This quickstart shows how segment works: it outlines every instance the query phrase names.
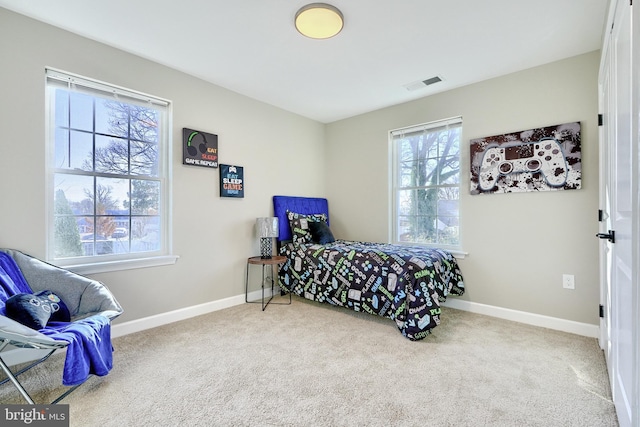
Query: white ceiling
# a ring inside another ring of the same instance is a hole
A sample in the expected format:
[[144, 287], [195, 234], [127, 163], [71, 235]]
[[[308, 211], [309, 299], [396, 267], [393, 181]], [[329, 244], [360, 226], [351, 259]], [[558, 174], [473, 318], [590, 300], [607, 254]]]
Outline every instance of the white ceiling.
[[[321, 122], [327, 123], [487, 79], [600, 49], [608, 0], [329, 0], [345, 17], [344, 30], [335, 37], [325, 40], [308, 39], [298, 33], [293, 24], [296, 10], [312, 1], [306, 0], [0, 0], [0, 6], [163, 64], [250, 97]], [[410, 92], [404, 86], [439, 75], [443, 82]]]

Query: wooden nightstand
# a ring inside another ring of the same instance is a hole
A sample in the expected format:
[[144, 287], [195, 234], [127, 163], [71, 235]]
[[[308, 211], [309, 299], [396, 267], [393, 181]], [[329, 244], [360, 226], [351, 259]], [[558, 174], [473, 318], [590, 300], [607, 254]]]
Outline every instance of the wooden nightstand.
[[[275, 282], [273, 278], [277, 276], [277, 266], [286, 262], [286, 257], [282, 256], [274, 256], [265, 260], [259, 256], [248, 258], [245, 283], [245, 303], [261, 303], [263, 312], [265, 310], [267, 305], [270, 303], [274, 296], [274, 286]], [[248, 289], [249, 271], [250, 265], [262, 265], [262, 280], [261, 284], [262, 294], [262, 301], [248, 301]], [[271, 295], [265, 303], [265, 270], [267, 267], [271, 267]], [[287, 305], [291, 304], [291, 293], [289, 293], [289, 303], [274, 303], [272, 304]], [[274, 276], [274, 270], [276, 271]]]

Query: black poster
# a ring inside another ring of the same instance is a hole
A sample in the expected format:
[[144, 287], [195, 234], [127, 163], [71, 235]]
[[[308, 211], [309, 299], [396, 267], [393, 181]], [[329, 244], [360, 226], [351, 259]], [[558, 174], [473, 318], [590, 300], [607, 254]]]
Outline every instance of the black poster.
[[230, 165], [220, 164], [220, 197], [227, 197], [244, 198], [244, 186], [243, 167]]
[[190, 165], [214, 168], [218, 168], [218, 136], [214, 134], [193, 130], [194, 129], [183, 128], [183, 164]]

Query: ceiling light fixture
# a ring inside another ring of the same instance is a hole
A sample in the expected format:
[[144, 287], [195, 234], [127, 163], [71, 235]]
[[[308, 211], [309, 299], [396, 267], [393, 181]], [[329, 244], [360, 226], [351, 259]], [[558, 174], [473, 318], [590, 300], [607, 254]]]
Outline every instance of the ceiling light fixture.
[[317, 39], [326, 39], [335, 36], [342, 30], [344, 22], [342, 13], [336, 7], [323, 3], [313, 3], [305, 6], [298, 10], [295, 17], [295, 25], [297, 30], [306, 37]]

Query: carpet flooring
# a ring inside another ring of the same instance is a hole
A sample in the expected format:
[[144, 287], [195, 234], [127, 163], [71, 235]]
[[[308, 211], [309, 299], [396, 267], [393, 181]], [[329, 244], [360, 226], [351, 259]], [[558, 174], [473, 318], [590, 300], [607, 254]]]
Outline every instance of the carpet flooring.
[[[292, 305], [269, 305], [263, 313], [259, 305], [245, 304], [114, 339], [114, 369], [107, 377], [93, 377], [60, 403], [70, 404], [70, 425], [79, 427], [108, 426], [540, 426], [617, 426], [604, 357], [595, 339], [517, 323], [444, 307], [440, 324], [424, 341], [412, 342], [403, 337], [392, 320], [294, 298]], [[55, 357], [24, 375], [24, 384], [38, 402], [51, 400], [65, 388], [60, 386], [63, 357]], [[11, 383], [0, 387], [1, 403], [23, 403]]]

